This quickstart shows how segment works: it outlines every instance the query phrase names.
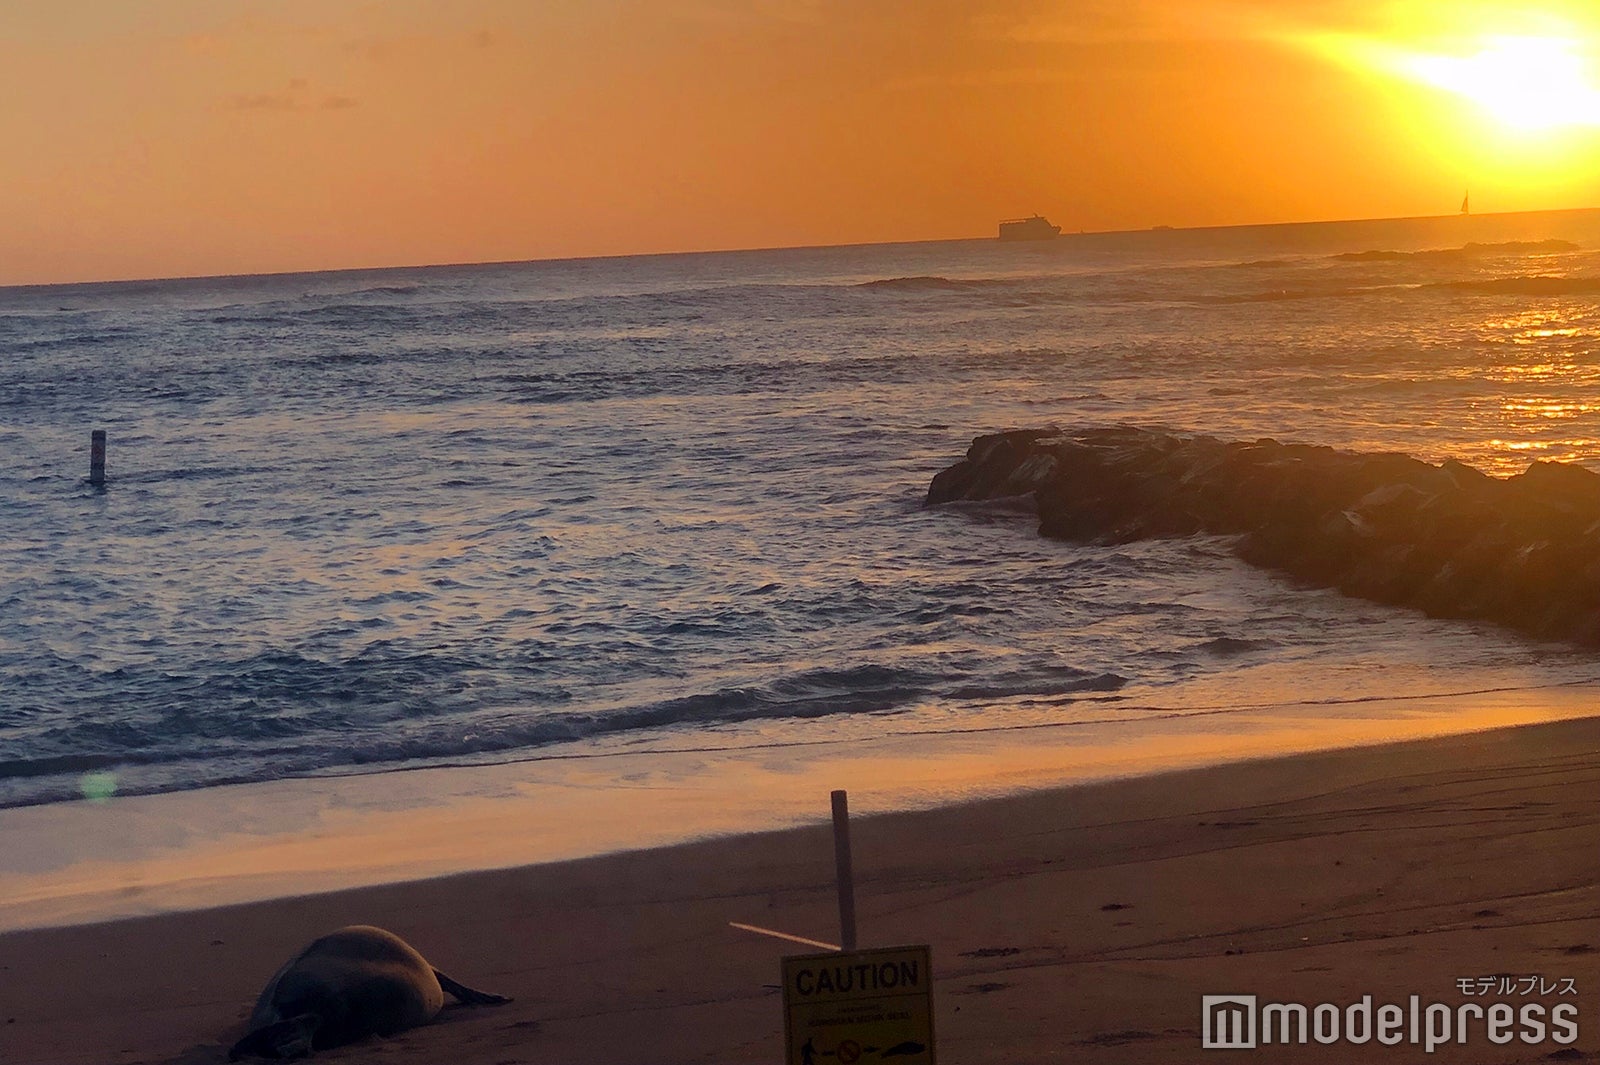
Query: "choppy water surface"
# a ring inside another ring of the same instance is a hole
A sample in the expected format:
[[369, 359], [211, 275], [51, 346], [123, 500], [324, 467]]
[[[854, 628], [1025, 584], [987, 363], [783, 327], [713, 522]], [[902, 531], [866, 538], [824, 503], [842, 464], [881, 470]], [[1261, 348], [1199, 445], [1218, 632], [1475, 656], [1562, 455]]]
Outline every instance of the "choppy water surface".
[[[1082, 547], [1037, 540], [1025, 515], [919, 505], [928, 480], [981, 432], [1030, 424], [1127, 422], [1462, 459], [1503, 475], [1539, 457], [1600, 464], [1600, 213], [1073, 237], [1046, 244], [952, 243], [0, 290], [0, 805], [76, 797], [85, 783], [141, 792], [366, 767], [646, 747], [718, 746], [1190, 712], [1285, 698], [1319, 700], [1555, 683], [1600, 674], [1594, 655], [1297, 588], [1237, 563], [1213, 540]], [[102, 493], [85, 484], [89, 429], [109, 431], [112, 484]]]

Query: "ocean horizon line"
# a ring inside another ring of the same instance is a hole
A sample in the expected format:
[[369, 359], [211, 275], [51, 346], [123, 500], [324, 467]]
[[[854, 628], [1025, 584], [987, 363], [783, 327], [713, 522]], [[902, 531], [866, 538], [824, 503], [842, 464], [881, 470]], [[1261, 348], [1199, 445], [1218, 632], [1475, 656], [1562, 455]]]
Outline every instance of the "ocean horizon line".
[[[71, 281], [0, 283], [0, 293], [126, 285], [149, 285], [191, 282], [243, 281], [272, 278], [481, 268], [703, 256], [904, 247], [923, 245], [995, 242], [994, 236], [965, 236], [900, 240], [730, 248], [716, 248], [495, 260], [328, 267], [250, 272], [90, 279]], [[1170, 235], [1330, 226], [1435, 222], [1454, 218], [1507, 219], [1537, 215], [1575, 215], [1600, 212], [1600, 205], [1496, 212], [1322, 219], [1181, 226], [1157, 224], [1139, 228], [1061, 232], [1060, 239], [1118, 237], [1155, 234]]]

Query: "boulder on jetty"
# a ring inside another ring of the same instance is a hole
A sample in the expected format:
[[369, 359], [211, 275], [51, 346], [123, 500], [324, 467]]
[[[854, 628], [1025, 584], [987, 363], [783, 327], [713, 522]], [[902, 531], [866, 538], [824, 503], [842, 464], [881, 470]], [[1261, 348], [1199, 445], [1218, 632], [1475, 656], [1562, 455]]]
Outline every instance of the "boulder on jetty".
[[1540, 637], [1600, 645], [1600, 475], [1580, 466], [1539, 461], [1511, 478], [1494, 478], [1454, 460], [1435, 466], [1401, 454], [1363, 454], [1265, 439], [1244, 443], [1123, 426], [1075, 430], [1029, 429], [979, 436], [964, 460], [936, 475], [927, 494], [928, 504], [1032, 495], [1037, 504], [1042, 536], [1103, 544], [1202, 534], [1234, 536], [1234, 550], [1243, 560], [1354, 596], [1420, 609], [1433, 616], [1492, 620]]

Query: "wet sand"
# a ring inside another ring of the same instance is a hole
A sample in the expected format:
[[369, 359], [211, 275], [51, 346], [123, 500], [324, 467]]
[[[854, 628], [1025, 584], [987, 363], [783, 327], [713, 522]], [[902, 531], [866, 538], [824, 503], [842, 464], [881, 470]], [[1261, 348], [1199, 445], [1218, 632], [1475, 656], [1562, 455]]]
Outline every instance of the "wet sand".
[[[1280, 1001], [1347, 1004], [1369, 993], [1379, 1002], [1577, 1003], [1581, 1033], [1575, 1048], [1558, 1043], [1493, 1045], [1481, 1032], [1426, 1054], [1421, 1046], [1301, 1046], [1221, 1053], [1217, 1060], [1523, 1062], [1590, 1059], [1600, 1041], [1600, 719], [1589, 718], [1154, 775], [924, 811], [858, 818], [853, 824], [862, 945], [931, 944], [940, 1060], [947, 1062], [1188, 1062], [1200, 1057], [1200, 996], [1253, 993]], [[448, 1010], [433, 1026], [319, 1055], [326, 1061], [541, 1063], [775, 1062], [783, 1059], [779, 956], [806, 950], [728, 927], [735, 920], [829, 941], [837, 939], [831, 836], [824, 825], [550, 864], [223, 908], [0, 936], [0, 1062], [23, 1063], [221, 1062], [260, 987], [286, 957], [313, 936], [348, 923], [376, 923], [398, 932], [457, 980], [515, 997], [506, 1007]], [[1538, 975], [1549, 985], [1572, 980], [1577, 993], [1465, 995], [1457, 981]]]

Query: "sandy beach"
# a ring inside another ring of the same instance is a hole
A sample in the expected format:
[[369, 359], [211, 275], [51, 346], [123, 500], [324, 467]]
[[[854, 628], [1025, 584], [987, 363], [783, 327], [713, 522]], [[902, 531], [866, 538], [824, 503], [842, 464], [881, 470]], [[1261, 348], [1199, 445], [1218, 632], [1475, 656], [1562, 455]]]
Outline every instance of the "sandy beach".
[[[1575, 1047], [1556, 1043], [1493, 1045], [1477, 1030], [1464, 1046], [1293, 1046], [1229, 1052], [1250, 1060], [1518, 1062], [1589, 1059], [1599, 1047], [1588, 1015], [1600, 977], [1600, 789], [1600, 719], [1578, 719], [1419, 741], [1176, 772], [854, 821], [862, 945], [926, 943], [932, 946], [940, 1061], [1182, 1062], [1199, 1055], [1202, 994], [1253, 994], [1300, 1003], [1494, 1001], [1488, 979], [1542, 977], [1548, 991], [1513, 988], [1507, 1002], [1577, 1003], [1581, 1033]], [[685, 1063], [781, 1061], [780, 956], [806, 950], [728, 927], [734, 920], [830, 941], [837, 936], [830, 833], [817, 826], [567, 862], [0, 937], [0, 1059], [10, 1063], [200, 1063], [222, 1061], [262, 983], [291, 951], [322, 932], [358, 921], [393, 928], [459, 980], [515, 997], [502, 1008], [448, 1009], [434, 1026], [326, 1053], [331, 1061]]]

